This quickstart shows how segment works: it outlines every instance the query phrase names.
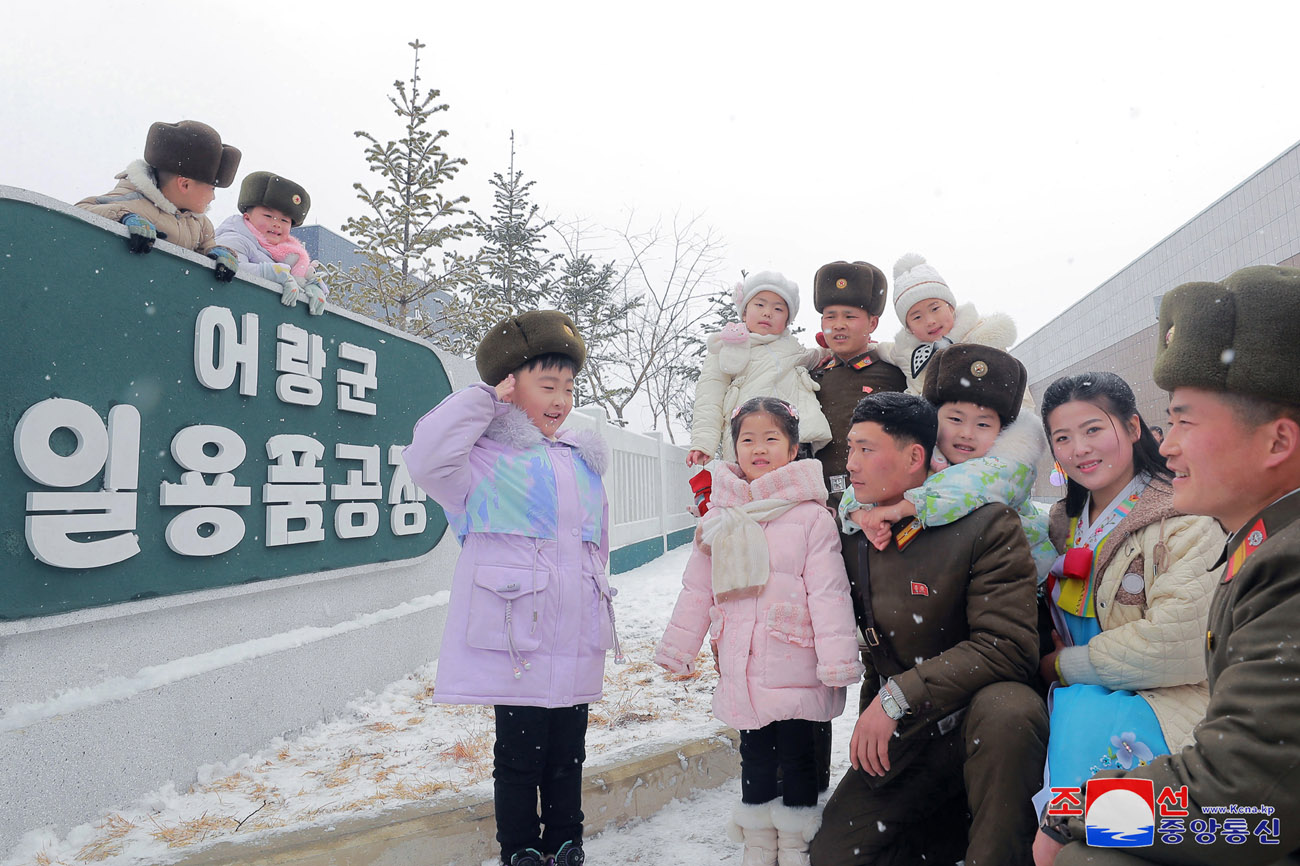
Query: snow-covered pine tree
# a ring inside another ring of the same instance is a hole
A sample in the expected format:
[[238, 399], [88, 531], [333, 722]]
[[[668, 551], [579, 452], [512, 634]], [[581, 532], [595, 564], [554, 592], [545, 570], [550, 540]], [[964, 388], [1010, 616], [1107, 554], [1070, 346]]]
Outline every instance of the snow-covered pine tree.
[[448, 347], [463, 354], [471, 354], [486, 330], [501, 319], [526, 311], [547, 306], [548, 281], [561, 257], [546, 248], [546, 236], [554, 223], [539, 216], [540, 206], [531, 200], [531, 190], [536, 181], [524, 180], [523, 171], [515, 169], [515, 136], [512, 130], [510, 140], [510, 163], [507, 175], [496, 171], [491, 181], [494, 199], [491, 213], [487, 219], [472, 211], [474, 235], [483, 243], [474, 259], [474, 276], [446, 306], [443, 313], [446, 326], [458, 336]]
[[383, 183], [372, 190], [361, 183], [353, 184], [366, 211], [359, 217], [350, 217], [342, 228], [360, 247], [361, 264], [330, 268], [331, 299], [340, 305], [417, 336], [438, 339], [442, 328], [441, 302], [472, 279], [472, 263], [446, 246], [471, 234], [473, 222], [459, 219], [469, 198], [444, 194], [443, 186], [453, 180], [467, 160], [450, 156], [441, 146], [449, 131], [429, 126], [449, 105], [435, 102], [441, 94], [437, 89], [420, 90], [419, 50], [427, 46], [417, 39], [407, 44], [414, 50], [413, 72], [409, 82], [396, 81], [389, 101], [405, 125], [401, 139], [383, 142], [369, 132], [357, 131], [355, 135], [369, 142], [364, 154], [370, 171], [380, 175]]
[[600, 263], [577, 247], [579, 234], [576, 230], [568, 252], [563, 260], [559, 275], [547, 285], [551, 306], [569, 314], [586, 343], [588, 355], [584, 370], [575, 383], [575, 406], [600, 401], [603, 384], [610, 377], [603, 375], [604, 367], [615, 360], [614, 342], [629, 329], [628, 314], [642, 305], [644, 299], [626, 296], [620, 276], [613, 263]]

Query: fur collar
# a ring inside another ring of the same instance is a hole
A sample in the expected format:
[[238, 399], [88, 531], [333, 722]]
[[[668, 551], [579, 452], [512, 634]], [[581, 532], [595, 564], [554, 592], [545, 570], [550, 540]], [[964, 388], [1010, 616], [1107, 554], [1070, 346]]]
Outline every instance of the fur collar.
[[[489, 424], [484, 434], [488, 438], [521, 451], [531, 449], [544, 444], [545, 438], [520, 407], [510, 405], [503, 414], [497, 415]], [[557, 441], [574, 448], [585, 463], [599, 475], [603, 476], [608, 468], [610, 454], [608, 444], [599, 433], [589, 430], [561, 431]]]
[[[976, 343], [1006, 351], [1017, 337], [1014, 321], [1005, 313], [995, 313], [981, 317], [974, 305], [968, 303], [956, 306], [953, 327], [947, 336], [955, 343]], [[910, 361], [913, 351], [922, 343], [904, 326], [896, 335], [893, 345], [891, 361], [905, 370], [910, 370]]]
[[826, 502], [827, 494], [821, 461], [814, 459], [803, 459], [794, 461], [768, 473], [751, 483], [744, 478], [738, 465], [734, 463], [726, 463], [713, 473], [711, 503], [715, 507], [731, 507], [762, 499], [779, 499], [797, 502], [810, 501], [821, 505]]
[[128, 165], [124, 172], [117, 177], [124, 178], [148, 199], [152, 203], [162, 211], [173, 216], [179, 216], [180, 210], [162, 192], [157, 184], [155, 170], [146, 162], [142, 159], [137, 159]]
[[986, 456], [999, 458], [1010, 464], [1024, 464], [1035, 468], [1047, 450], [1046, 436], [1039, 418], [1029, 409], [1023, 407], [1016, 419], [999, 433]]
[[[1153, 477], [1133, 508], [1112, 532], [1102, 551], [1102, 558], [1097, 564], [1097, 573], [1101, 574], [1128, 537], [1155, 523], [1184, 514], [1172, 507], [1172, 488], [1168, 481], [1159, 477]], [[1070, 519], [1065, 514], [1064, 500], [1060, 500], [1051, 507], [1049, 519], [1049, 538], [1058, 551], [1065, 551], [1070, 541], [1067, 537]]]

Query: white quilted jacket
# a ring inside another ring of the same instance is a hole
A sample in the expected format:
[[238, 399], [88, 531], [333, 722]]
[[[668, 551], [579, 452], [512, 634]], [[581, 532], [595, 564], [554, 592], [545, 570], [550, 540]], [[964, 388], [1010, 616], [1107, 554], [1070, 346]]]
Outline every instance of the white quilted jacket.
[[815, 393], [820, 387], [809, 378], [809, 368], [816, 365], [823, 355], [820, 350], [804, 348], [788, 331], [778, 335], [748, 335], [744, 342], [730, 345], [720, 340], [717, 334], [708, 339], [709, 348], [697, 385], [693, 411], [690, 448], [712, 456], [721, 443], [723, 461], [733, 461], [735, 457], [730, 434], [731, 415], [735, 408], [753, 397], [776, 397], [793, 405], [799, 413], [800, 442], [811, 443], [813, 453], [831, 441], [831, 431]]
[[[1226, 536], [1216, 521], [1207, 517], [1185, 515], [1173, 510], [1170, 486], [1158, 479], [1150, 483], [1129, 515], [1118, 525], [1102, 550], [1102, 578], [1096, 594], [1098, 622], [1103, 630], [1084, 647], [1064, 649], [1060, 657], [1060, 669], [1067, 683], [1087, 683], [1139, 692], [1151, 705], [1173, 754], [1192, 742], [1193, 727], [1204, 717], [1209, 698], [1206, 676], [1205, 649], [1208, 608], [1217, 580], [1217, 570], [1211, 570], [1222, 551]], [[1052, 507], [1049, 532], [1059, 552], [1067, 547], [1068, 522], [1062, 501]]]

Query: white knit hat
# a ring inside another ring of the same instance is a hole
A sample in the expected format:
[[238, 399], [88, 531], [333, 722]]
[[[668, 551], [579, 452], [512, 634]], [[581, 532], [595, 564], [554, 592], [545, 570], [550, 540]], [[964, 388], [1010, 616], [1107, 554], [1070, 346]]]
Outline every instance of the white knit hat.
[[794, 321], [799, 309], [798, 286], [778, 272], [772, 271], [761, 271], [747, 276], [743, 282], [736, 285], [734, 295], [739, 314], [743, 322], [745, 307], [761, 291], [770, 291], [778, 295], [786, 302], [789, 312], [787, 326]]
[[894, 307], [899, 321], [905, 323], [906, 315], [913, 305], [921, 301], [934, 298], [945, 301], [955, 308], [956, 304], [955, 296], [941, 276], [921, 255], [914, 253], [907, 253], [894, 264]]

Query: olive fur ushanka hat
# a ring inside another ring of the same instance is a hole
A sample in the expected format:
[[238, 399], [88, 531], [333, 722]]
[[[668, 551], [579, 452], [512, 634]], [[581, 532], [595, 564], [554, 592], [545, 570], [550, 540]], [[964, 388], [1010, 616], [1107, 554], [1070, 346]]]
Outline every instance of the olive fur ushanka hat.
[[814, 276], [814, 308], [821, 313], [827, 305], [842, 305], [862, 308], [871, 315], [878, 316], [884, 311], [888, 292], [887, 280], [883, 272], [872, 264], [861, 261], [852, 262], [838, 261], [821, 266]]
[[156, 122], [152, 124], [147, 134], [144, 152], [144, 160], [156, 170], [161, 170], [220, 188], [232, 186], [242, 156], [241, 151], [232, 146], [223, 144], [215, 129], [198, 121], [185, 120], [177, 123]]
[[310, 197], [305, 189], [298, 183], [270, 172], [260, 171], [248, 174], [242, 183], [238, 203], [238, 209], [242, 214], [254, 207], [259, 206], [277, 210], [289, 217], [294, 228], [303, 224], [311, 205]]
[[587, 352], [585, 344], [571, 318], [563, 312], [552, 310], [539, 310], [525, 312], [499, 322], [490, 329], [480, 343], [476, 352], [476, 365], [483, 383], [494, 386], [532, 359], [547, 354], [560, 354], [572, 358], [580, 370], [585, 362]]
[[1300, 267], [1254, 266], [1240, 269], [1219, 282], [1191, 282], [1179, 286], [1165, 294], [1160, 307], [1154, 381], [1164, 391], [1187, 387], [1229, 392], [1292, 405], [1300, 405], [1300, 281]]
[[1027, 383], [1027, 370], [1019, 360], [1006, 352], [979, 344], [959, 343], [937, 352], [930, 361], [923, 389], [923, 397], [937, 407], [948, 402], [970, 402], [996, 412], [1005, 428], [1018, 417]]

